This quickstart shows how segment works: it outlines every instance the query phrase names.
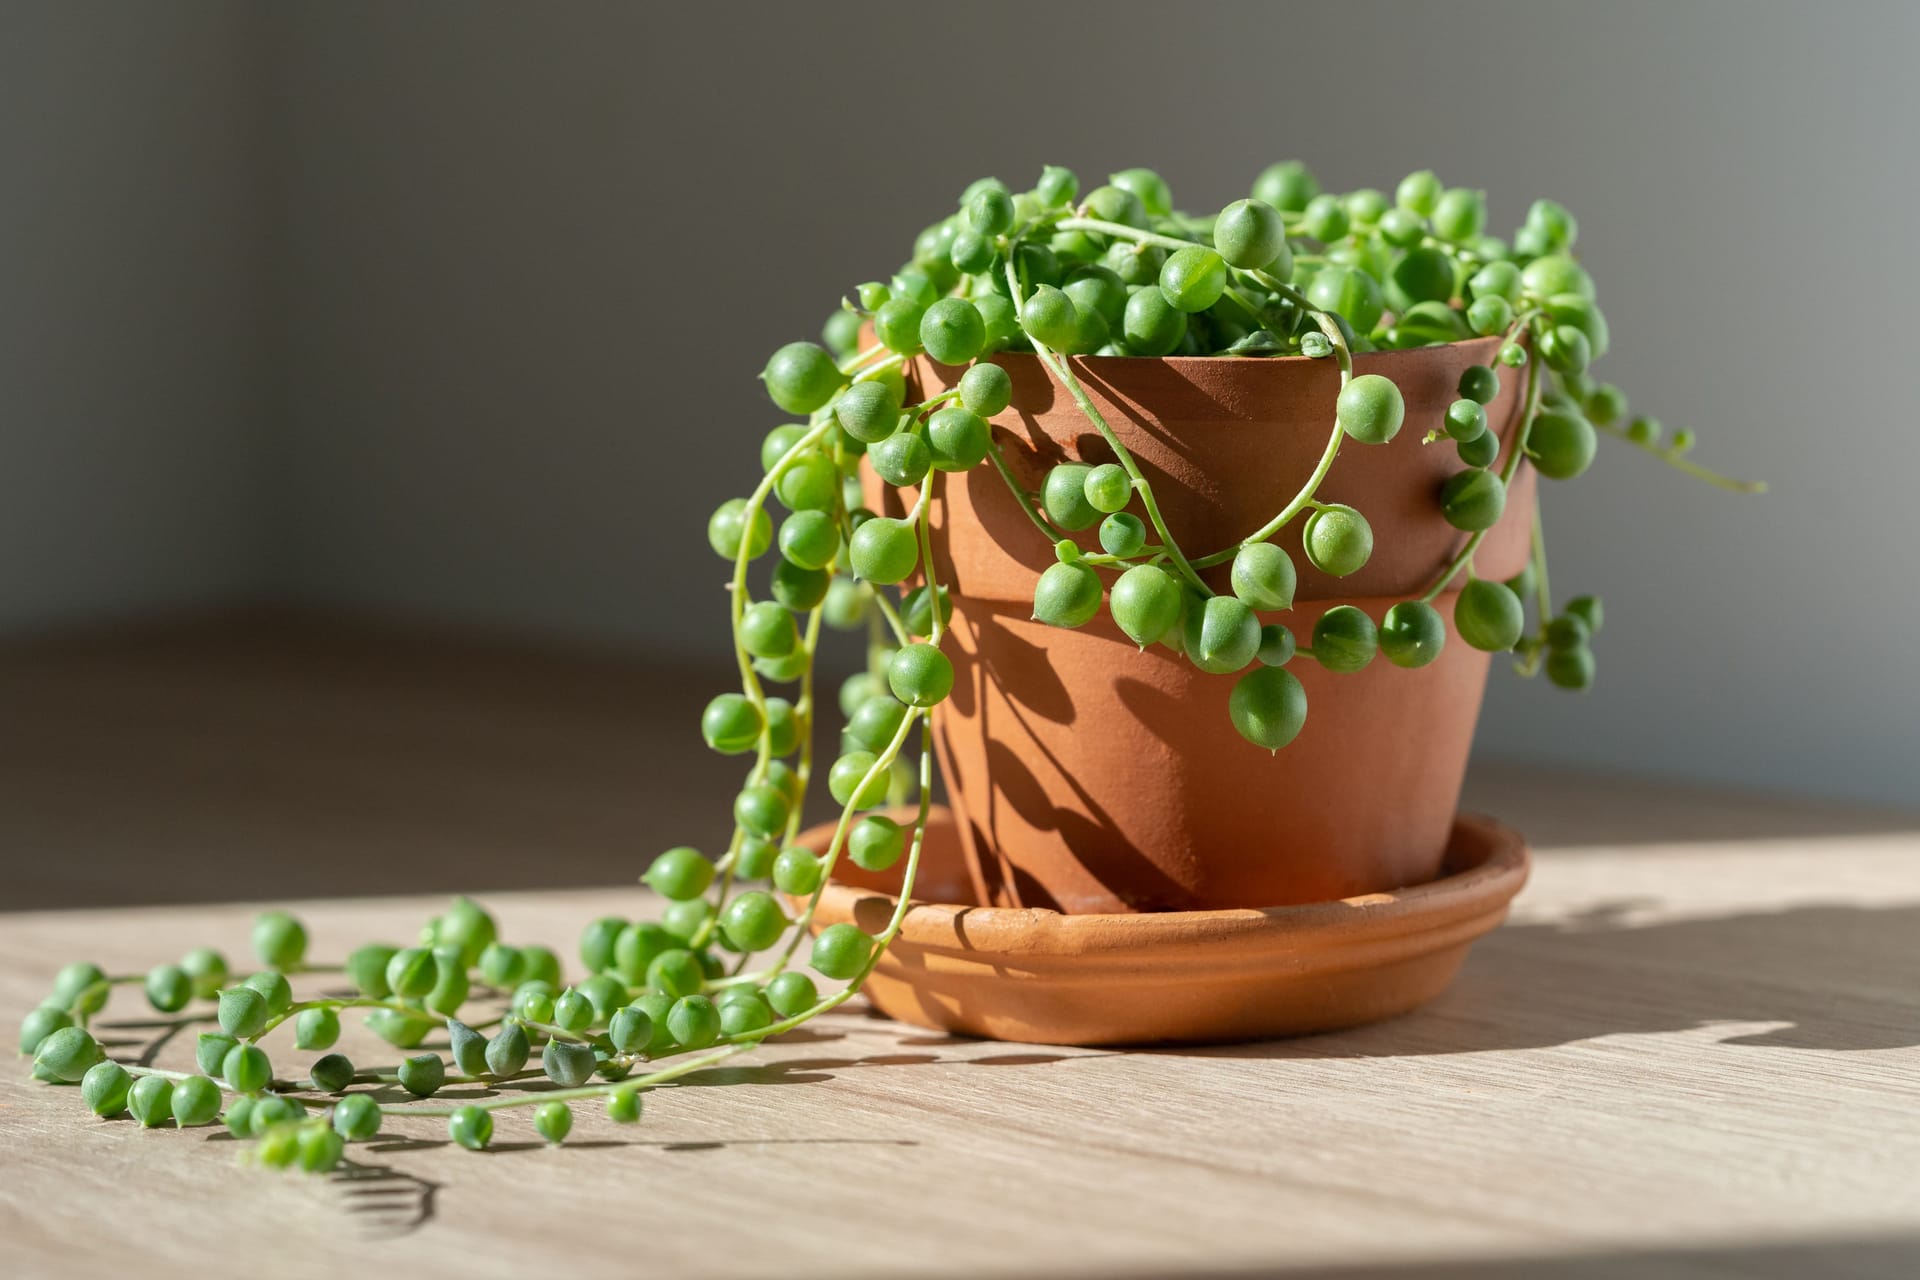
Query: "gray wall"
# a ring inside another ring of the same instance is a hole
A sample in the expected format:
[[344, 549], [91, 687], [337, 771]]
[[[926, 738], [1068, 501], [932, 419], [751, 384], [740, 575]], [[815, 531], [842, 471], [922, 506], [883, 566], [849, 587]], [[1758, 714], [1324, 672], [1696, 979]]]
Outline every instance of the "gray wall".
[[[709, 509], [751, 479], [757, 438], [779, 419], [752, 377], [771, 347], [814, 330], [841, 290], [890, 268], [968, 179], [989, 172], [1022, 182], [1053, 160], [1093, 178], [1128, 163], [1156, 165], [1191, 208], [1217, 207], [1274, 157], [1306, 157], [1330, 186], [1387, 185], [1415, 166], [1491, 190], [1495, 223], [1510, 226], [1537, 193], [1573, 206], [1616, 333], [1604, 366], [1648, 412], [1701, 429], [1703, 461], [1774, 480], [1775, 494], [1748, 500], [1701, 488], [1638, 455], [1610, 449], [1586, 479], [1546, 494], [1556, 586], [1606, 595], [1600, 690], [1584, 699], [1497, 679], [1482, 737], [1487, 752], [1914, 802], [1920, 695], [1907, 653], [1920, 625], [1907, 544], [1920, 529], [1907, 495], [1920, 444], [1894, 403], [1917, 272], [1910, 222], [1920, 199], [1910, 137], [1920, 97], [1906, 64], [1920, 34], [1920, 6], [1890, 3], [1798, 8], [1751, 3], [1523, 4], [1084, 6], [714, 6], [301, 5], [271, 10], [268, 111], [278, 159], [259, 190], [273, 229], [284, 346], [273, 348], [272, 590], [305, 600], [420, 611], [549, 633], [708, 654], [722, 633], [715, 573], [700, 530]], [[20, 536], [71, 537], [72, 519], [47, 509]], [[120, 361], [127, 344], [104, 335], [96, 351]], [[45, 606], [7, 594], [14, 617]]]
[[0, 627], [15, 628], [220, 600], [265, 584], [269, 560], [264, 469], [275, 362], [268, 207], [263, 197], [268, 136], [263, 124], [263, 22], [240, 2], [137, 6], [72, 3], [0, 6]]

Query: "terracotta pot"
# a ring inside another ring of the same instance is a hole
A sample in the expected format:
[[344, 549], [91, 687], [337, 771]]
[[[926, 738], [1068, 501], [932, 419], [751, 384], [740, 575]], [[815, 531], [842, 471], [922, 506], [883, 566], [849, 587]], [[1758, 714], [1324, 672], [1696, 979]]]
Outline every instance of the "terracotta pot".
[[[1378, 658], [1358, 674], [1332, 675], [1308, 659], [1291, 664], [1310, 700], [1306, 726], [1292, 745], [1273, 755], [1242, 740], [1226, 714], [1233, 678], [1206, 674], [1160, 645], [1140, 652], [1105, 615], [1076, 631], [1031, 622], [1033, 582], [1055, 556], [992, 468], [935, 476], [934, 568], [953, 592], [955, 693], [936, 715], [936, 744], [978, 903], [1093, 913], [1259, 907], [1326, 901], [1425, 883], [1440, 872], [1490, 659], [1451, 634], [1438, 662], [1409, 672]], [[1195, 557], [1235, 543], [1270, 519], [1313, 470], [1330, 432], [1339, 374], [1331, 359], [1077, 358], [1073, 364], [1087, 390], [1148, 477], [1173, 535]], [[1300, 569], [1295, 609], [1262, 618], [1288, 624], [1303, 644], [1326, 607], [1352, 602], [1378, 620], [1392, 602], [1420, 594], [1466, 539], [1439, 515], [1440, 484], [1463, 467], [1451, 445], [1421, 443], [1454, 398], [1462, 370], [1494, 361], [1497, 338], [1439, 347], [1359, 356], [1356, 370], [1391, 376], [1407, 400], [1406, 422], [1394, 441], [1373, 447], [1347, 441], [1317, 497], [1358, 507], [1376, 532], [1371, 562], [1342, 580], [1315, 571], [1301, 551], [1298, 519], [1280, 538]], [[1017, 480], [1031, 492], [1060, 460], [1112, 461], [1107, 445], [1033, 355], [998, 357], [1013, 379], [1012, 405], [992, 425]], [[1534, 472], [1522, 466], [1503, 517], [1476, 553], [1481, 576], [1509, 578], [1527, 563]], [[1521, 378], [1509, 372], [1488, 414], [1504, 442], [1518, 424]], [[911, 371], [923, 394], [949, 387], [961, 371], [920, 359]], [[869, 501], [897, 511], [901, 497], [868, 475]], [[1454, 592], [1435, 602], [1450, 619]], [[1226, 589], [1225, 565], [1211, 584]]]
[[[951, 813], [935, 810], [916, 883], [922, 902], [910, 907], [896, 936], [863, 988], [879, 1011], [913, 1024], [990, 1038], [1052, 1044], [1122, 1044], [1242, 1040], [1331, 1030], [1405, 1013], [1441, 993], [1457, 971], [1472, 941], [1497, 926], [1527, 876], [1527, 851], [1517, 834], [1487, 819], [1461, 816], [1452, 828], [1444, 876], [1399, 893], [1262, 910], [1066, 915], [1048, 910], [969, 907], [969, 879]], [[893, 916], [902, 868], [877, 877], [846, 866], [822, 894], [815, 927], [850, 921], [877, 934]], [[822, 852], [833, 834], [831, 824], [802, 834], [801, 844]]]

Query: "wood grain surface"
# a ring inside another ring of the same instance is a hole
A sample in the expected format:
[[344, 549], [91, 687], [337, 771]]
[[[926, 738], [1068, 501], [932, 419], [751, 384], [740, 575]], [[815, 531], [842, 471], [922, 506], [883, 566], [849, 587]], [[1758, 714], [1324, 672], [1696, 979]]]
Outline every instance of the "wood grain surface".
[[[846, 1010], [730, 1066], [651, 1093], [641, 1126], [618, 1128], [586, 1108], [566, 1149], [538, 1145], [524, 1114], [503, 1118], [496, 1150], [478, 1155], [447, 1146], [441, 1121], [402, 1122], [335, 1176], [319, 1180], [242, 1168], [222, 1130], [151, 1131], [88, 1116], [75, 1093], [0, 1072], [0, 1276], [336, 1276], [371, 1263], [387, 1274], [772, 1277], [1288, 1275], [1319, 1277], [1911, 1277], [1920, 1273], [1920, 820], [1525, 771], [1478, 771], [1471, 799], [1535, 836], [1536, 872], [1509, 925], [1479, 944], [1454, 989], [1427, 1010], [1371, 1029], [1258, 1046], [1115, 1053], [951, 1040]], [[406, 937], [443, 899], [340, 895], [478, 883], [617, 882], [727, 785], [696, 752], [665, 753], [688, 735], [646, 690], [689, 686], [605, 657], [532, 659], [454, 642], [297, 628], [273, 635], [249, 626], [45, 645], [0, 655], [0, 902], [76, 908], [0, 914], [0, 1005], [10, 1019], [33, 1004], [66, 959], [137, 971], [202, 942], [245, 953], [248, 902], [101, 908], [88, 902], [198, 898], [300, 898], [321, 956], [374, 936]], [[488, 898], [513, 940], [572, 938], [592, 916], [658, 908], [630, 887], [499, 893]], [[191, 1028], [173, 1036], [129, 993], [100, 1025], [161, 1066], [191, 1064]], [[350, 1022], [344, 1050], [367, 1063], [394, 1059]], [[650, 758], [676, 770], [677, 787], [632, 776]], [[314, 1056], [280, 1047], [283, 1068]]]

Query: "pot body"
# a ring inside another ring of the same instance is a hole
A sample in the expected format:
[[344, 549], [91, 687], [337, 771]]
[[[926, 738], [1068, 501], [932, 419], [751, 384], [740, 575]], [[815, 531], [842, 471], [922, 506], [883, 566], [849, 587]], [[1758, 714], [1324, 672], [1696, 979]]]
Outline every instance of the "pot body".
[[[1058, 629], [1031, 620], [1033, 583], [1055, 556], [991, 466], [933, 477], [933, 567], [953, 594], [954, 692], [935, 716], [936, 746], [978, 903], [1088, 913], [1266, 907], [1326, 901], [1425, 883], [1439, 875], [1490, 660], [1461, 641], [1450, 623], [1455, 590], [1435, 601], [1450, 629], [1442, 656], [1424, 669], [1403, 670], [1378, 657], [1360, 673], [1333, 675], [1305, 657], [1290, 664], [1309, 697], [1305, 728], [1278, 754], [1249, 745], [1232, 727], [1226, 704], [1236, 677], [1205, 674], [1163, 645], [1140, 650], [1102, 613], [1082, 629]], [[1269, 520], [1311, 474], [1331, 434], [1339, 374], [1332, 359], [1094, 358], [1073, 360], [1083, 386], [1146, 475], [1172, 534], [1191, 557], [1234, 544]], [[1356, 574], [1332, 579], [1305, 559], [1298, 518], [1278, 538], [1300, 570], [1294, 609], [1261, 616], [1288, 625], [1304, 646], [1319, 615], [1337, 602], [1357, 604], [1377, 622], [1392, 603], [1421, 594], [1467, 538], [1441, 518], [1437, 491], [1463, 465], [1448, 442], [1427, 445], [1469, 364], [1493, 364], [1497, 338], [1357, 357], [1356, 373], [1385, 373], [1400, 387], [1408, 410], [1400, 434], [1382, 446], [1347, 441], [1316, 499], [1356, 506], [1374, 527], [1375, 554]], [[1021, 487], [1035, 492], [1057, 462], [1115, 460], [1103, 439], [1033, 355], [998, 356], [1012, 377], [1013, 401], [993, 422], [994, 436]], [[1480, 577], [1508, 578], [1527, 562], [1535, 474], [1523, 464], [1502, 517], [1475, 554]], [[1523, 372], [1503, 371], [1501, 392], [1488, 411], [1506, 453], [1519, 417]], [[912, 370], [923, 394], [946, 389], [962, 372], [921, 358]], [[870, 502], [900, 503], [868, 475]], [[1207, 573], [1214, 590], [1227, 591], [1225, 564]], [[1098, 552], [1093, 530], [1077, 540]]]

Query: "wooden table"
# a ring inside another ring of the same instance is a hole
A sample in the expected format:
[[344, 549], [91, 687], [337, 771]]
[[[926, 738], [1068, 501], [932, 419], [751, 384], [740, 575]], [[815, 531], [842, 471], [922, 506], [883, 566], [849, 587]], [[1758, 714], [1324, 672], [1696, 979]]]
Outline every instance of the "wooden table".
[[[585, 1109], [566, 1149], [537, 1145], [523, 1116], [504, 1121], [495, 1151], [481, 1156], [446, 1146], [441, 1121], [406, 1123], [327, 1180], [239, 1168], [222, 1130], [143, 1132], [87, 1116], [76, 1095], [0, 1072], [0, 1275], [330, 1275], [376, 1260], [385, 1274], [1142, 1277], [1172, 1274], [1421, 1277], [1920, 1276], [1920, 819], [1491, 768], [1475, 774], [1470, 800], [1530, 831], [1540, 858], [1510, 925], [1478, 945], [1457, 985], [1430, 1009], [1379, 1027], [1277, 1044], [1122, 1053], [957, 1041], [846, 1010], [745, 1060], [650, 1095], [643, 1125], [621, 1129]], [[179, 767], [109, 743], [83, 776], [85, 715], [104, 733], [131, 702], [152, 710], [196, 685], [213, 705], [313, 711], [314, 691], [179, 656], [142, 664], [152, 638], [80, 662], [105, 684], [94, 698], [41, 699], [31, 691], [77, 661], [41, 648], [0, 661], [0, 709], [14, 711], [0, 758], [36, 759], [14, 729], [51, 741], [63, 799], [0, 805], [4, 902], [84, 895], [90, 876], [134, 896], [192, 873], [191, 832], [220, 830], [217, 780], [169, 804], [151, 777]], [[413, 774], [449, 812], [436, 852], [483, 827], [506, 771], [485, 746], [517, 722], [548, 733], [601, 714], [568, 706], [594, 659], [459, 702], [459, 722], [430, 733], [416, 723], [435, 676], [401, 696], [384, 676], [337, 678], [325, 697], [339, 725], [377, 723], [382, 705], [422, 752]], [[137, 970], [203, 941], [243, 954], [251, 906], [237, 903], [9, 913], [0, 917], [0, 1010], [24, 1011], [66, 958]], [[393, 851], [418, 832], [415, 808], [333, 813], [315, 796], [229, 789], [247, 830], [270, 836], [280, 811], [296, 874], [262, 869], [281, 891], [381, 888], [355, 841]], [[654, 910], [640, 890], [505, 892], [490, 899], [510, 939], [571, 938], [591, 916]], [[321, 954], [376, 935], [405, 937], [440, 897], [315, 900], [301, 905]], [[619, 779], [530, 770], [512, 802], [525, 811], [620, 810]], [[632, 859], [629, 830], [609, 820], [599, 842], [562, 822], [575, 869]], [[203, 728], [192, 751], [213, 759], [276, 734], [236, 710], [233, 729]], [[49, 875], [27, 866], [61, 832], [60, 860], [84, 856], [87, 841], [49, 813], [83, 813], [100, 855]], [[355, 774], [336, 742], [287, 735], [279, 764], [331, 760], [331, 779]], [[157, 1037], [138, 999], [104, 1024], [133, 1043]], [[190, 1063], [190, 1035], [157, 1046], [158, 1065]], [[353, 1031], [342, 1047], [360, 1060], [392, 1059]], [[487, 855], [469, 859], [482, 882], [502, 878]], [[643, 742], [656, 732], [644, 714], [627, 722]], [[478, 661], [449, 650], [447, 672]]]

